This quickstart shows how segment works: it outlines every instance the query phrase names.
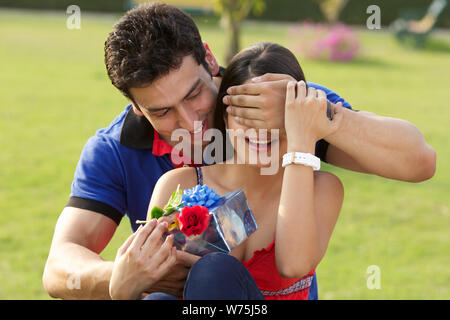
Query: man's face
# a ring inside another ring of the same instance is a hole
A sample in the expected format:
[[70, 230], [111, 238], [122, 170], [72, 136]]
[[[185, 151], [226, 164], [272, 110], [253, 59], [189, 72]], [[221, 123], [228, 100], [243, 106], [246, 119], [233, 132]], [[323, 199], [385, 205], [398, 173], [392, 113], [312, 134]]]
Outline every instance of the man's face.
[[[182, 64], [179, 69], [173, 70], [150, 85], [142, 88], [130, 88], [130, 92], [142, 113], [134, 109], [138, 115], [144, 115], [165, 141], [173, 146], [179, 141], [171, 141], [172, 132], [177, 129], [186, 129], [191, 135], [191, 140], [193, 144], [195, 139], [199, 139], [204, 135], [199, 135], [200, 129], [204, 132], [213, 125], [214, 112], [216, 99], [218, 90], [211, 76], [203, 65], [199, 65], [193, 57], [190, 55], [183, 58]], [[194, 121], [200, 121], [202, 124], [201, 128], [198, 126], [194, 128]]]

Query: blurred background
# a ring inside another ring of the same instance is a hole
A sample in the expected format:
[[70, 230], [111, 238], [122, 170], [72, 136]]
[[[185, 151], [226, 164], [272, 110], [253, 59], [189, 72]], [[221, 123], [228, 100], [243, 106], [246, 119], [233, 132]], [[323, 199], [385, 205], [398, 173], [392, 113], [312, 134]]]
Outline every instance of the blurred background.
[[[296, 54], [308, 80], [328, 87], [350, 102], [354, 108], [410, 121], [420, 129], [428, 143], [435, 148], [438, 157], [436, 175], [423, 183], [406, 183], [355, 173], [325, 165], [322, 169], [335, 173], [346, 187], [344, 204], [327, 252], [317, 270], [320, 299], [450, 299], [449, 239], [450, 223], [450, 168], [447, 160], [450, 156], [450, 148], [448, 140], [450, 111], [446, 104], [448, 98], [450, 74], [450, 7], [447, 0], [302, 0], [167, 0], [192, 15], [203, 37], [223, 67], [239, 49], [261, 41], [276, 42], [289, 48]], [[41, 279], [56, 221], [68, 199], [74, 171], [85, 142], [97, 129], [107, 126], [129, 102], [110, 84], [104, 65], [104, 42], [113, 25], [124, 12], [140, 1], [106, 0], [0, 0], [0, 295], [0, 299], [50, 299], [43, 288]], [[101, 255], [104, 259], [113, 260], [117, 249], [130, 234], [129, 220], [123, 219], [112, 241]], [[379, 288], [371, 286], [372, 265], [379, 270]]]

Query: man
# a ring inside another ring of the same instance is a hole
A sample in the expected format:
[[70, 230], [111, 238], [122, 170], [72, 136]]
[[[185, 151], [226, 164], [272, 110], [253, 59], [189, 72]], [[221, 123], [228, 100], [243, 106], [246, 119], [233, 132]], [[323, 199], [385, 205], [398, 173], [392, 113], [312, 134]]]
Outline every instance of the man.
[[[98, 131], [85, 145], [76, 170], [69, 202], [59, 217], [43, 278], [45, 288], [51, 296], [63, 298], [110, 299], [109, 284], [112, 273], [123, 281], [123, 289], [139, 282], [139, 288], [128, 294], [114, 296], [121, 298], [139, 298], [143, 292], [161, 291], [181, 296], [187, 273], [196, 260], [195, 256], [178, 252], [176, 261], [158, 280], [146, 263], [164, 249], [159, 233], [150, 233], [148, 228], [141, 228], [119, 249], [116, 261], [104, 261], [99, 255], [111, 239], [123, 215], [129, 216], [133, 231], [137, 230], [136, 220], [144, 220], [155, 183], [162, 174], [174, 168], [170, 155], [172, 148], [179, 142], [170, 140], [174, 129], [184, 128], [194, 136], [198, 131], [193, 122], [200, 121], [202, 131], [211, 128], [221, 69], [208, 46], [202, 43], [198, 30], [192, 20], [178, 9], [159, 3], [140, 6], [128, 12], [117, 24], [105, 43], [105, 62], [111, 82], [132, 102], [108, 127]], [[335, 93], [321, 86], [310, 83], [308, 85], [325, 91], [336, 112], [342, 112], [343, 118], [338, 132], [318, 142], [316, 152], [322, 160], [343, 168], [405, 181], [423, 181], [433, 176], [435, 168], [435, 151], [426, 144], [420, 131], [406, 121], [382, 117], [366, 112], [354, 112], [349, 109], [350, 105]], [[290, 78], [284, 75], [267, 74], [246, 85], [231, 89], [230, 95], [223, 98], [231, 106], [229, 112], [242, 119], [242, 123], [254, 128], [283, 128], [285, 88]], [[135, 248], [133, 237], [154, 242], [152, 255], [143, 256], [138, 247], [129, 252], [128, 248]], [[77, 290], [65, 284], [75, 273], [78, 278]]]

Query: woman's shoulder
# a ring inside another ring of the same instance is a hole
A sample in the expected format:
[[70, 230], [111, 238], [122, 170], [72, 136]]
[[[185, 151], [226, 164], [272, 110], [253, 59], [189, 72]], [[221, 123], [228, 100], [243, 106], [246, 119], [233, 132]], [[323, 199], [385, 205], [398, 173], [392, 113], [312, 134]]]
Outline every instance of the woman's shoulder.
[[177, 168], [169, 171], [163, 174], [159, 179], [156, 186], [167, 188], [171, 188], [176, 189], [179, 184], [181, 189], [185, 189], [192, 188], [197, 184], [197, 174], [195, 168], [191, 167], [183, 167], [181, 168]]
[[[184, 168], [178, 168], [167, 172], [160, 177], [157, 182], [152, 193], [150, 202], [149, 206], [149, 210], [155, 206], [161, 207], [161, 208], [165, 206], [169, 200], [172, 194], [177, 188], [179, 185], [181, 190], [186, 189], [193, 188], [196, 184], [196, 173], [194, 168], [186, 167]], [[149, 215], [149, 211], [147, 215]]]

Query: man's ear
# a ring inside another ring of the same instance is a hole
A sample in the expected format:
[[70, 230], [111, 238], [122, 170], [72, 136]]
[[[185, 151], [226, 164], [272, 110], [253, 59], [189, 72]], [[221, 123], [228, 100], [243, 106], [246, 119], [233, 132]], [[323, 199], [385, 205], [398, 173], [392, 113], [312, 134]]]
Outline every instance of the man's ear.
[[205, 46], [206, 52], [205, 59], [209, 68], [210, 71], [213, 76], [217, 76], [219, 72], [219, 64], [217, 60], [206, 42], [203, 42], [204, 48]]

